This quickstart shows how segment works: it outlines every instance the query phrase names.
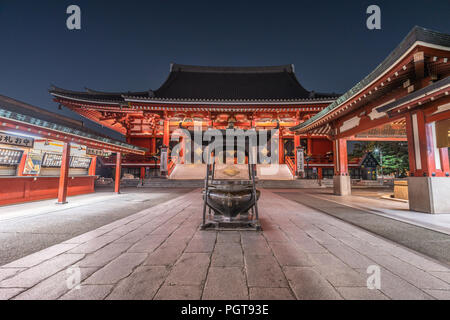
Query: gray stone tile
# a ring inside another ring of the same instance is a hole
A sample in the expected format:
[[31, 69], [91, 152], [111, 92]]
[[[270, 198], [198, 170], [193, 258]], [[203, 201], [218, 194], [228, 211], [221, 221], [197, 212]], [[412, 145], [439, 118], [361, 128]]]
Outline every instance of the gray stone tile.
[[448, 283], [450, 283], [450, 272], [430, 272], [432, 275]]
[[155, 300], [200, 300], [202, 293], [202, 288], [199, 286], [187, 286], [177, 285], [171, 286], [167, 285], [163, 285], [155, 296]]
[[391, 245], [389, 249], [389, 253], [394, 256], [418, 268], [428, 272], [450, 272], [450, 268], [434, 261], [431, 259], [422, 256], [410, 250], [393, 245]]
[[211, 265], [217, 267], [240, 267], [244, 266], [243, 252], [240, 244], [231, 242], [229, 243], [217, 243], [213, 252]]
[[320, 245], [317, 241], [308, 236], [308, 235], [297, 234], [293, 237], [291, 237], [295, 242], [298, 247], [302, 250], [308, 253], [326, 253], [327, 251], [324, 247]]
[[269, 246], [266, 241], [263, 237], [259, 238], [255, 238], [255, 241], [246, 241], [242, 243], [242, 247], [244, 252], [244, 255], [272, 255], [272, 252]]
[[123, 236], [137, 229], [138, 227], [138, 226], [126, 224], [118, 222], [117, 223], [117, 228], [114, 229], [105, 234], [106, 235], [113, 235], [117, 237], [118, 238]]
[[107, 230], [102, 227], [103, 228], [96, 229], [80, 235], [76, 237], [70, 239], [63, 242], [63, 244], [81, 244], [98, 237], [108, 232], [108, 230]]
[[166, 240], [166, 236], [154, 235], [148, 235], [139, 241], [135, 244], [129, 249], [128, 248], [128, 252], [143, 253], [150, 253], [154, 251], [157, 248]]
[[323, 244], [330, 252], [348, 265], [352, 268], [367, 269], [368, 266], [376, 264], [376, 263], [353, 249], [343, 244], [340, 244], [336, 242], [333, 244]]
[[176, 230], [179, 226], [179, 224], [167, 223], [164, 224], [156, 229], [150, 234], [155, 235], [163, 235], [168, 236]]
[[164, 246], [164, 245], [154, 251], [154, 252], [150, 253], [144, 264], [144, 265], [163, 266], [170, 266], [174, 264], [178, 260], [182, 253], [185, 247], [175, 246]]
[[147, 254], [141, 253], [124, 253], [96, 272], [93, 275], [86, 279], [83, 284], [114, 284], [126, 277], [132, 272], [134, 268], [143, 263], [147, 256]]
[[[380, 277], [380, 282], [381, 286], [380, 290], [387, 296], [391, 299], [398, 300], [429, 300], [433, 298], [424, 291], [417, 288], [406, 281], [395, 275], [383, 268], [381, 268]], [[361, 269], [357, 271], [367, 277], [366, 269]]]
[[92, 253], [96, 251], [117, 239], [119, 237], [116, 235], [105, 235], [98, 237], [88, 241], [74, 248], [67, 253], [82, 253], [87, 254]]
[[104, 247], [88, 255], [78, 263], [78, 266], [83, 267], [102, 267], [123, 253], [129, 248], [131, 244], [125, 243], [110, 243]]
[[380, 291], [375, 289], [373, 290], [369, 289], [366, 287], [337, 287], [336, 290], [347, 300], [388, 300], [389, 298]]
[[56, 273], [72, 265], [76, 262], [85, 256], [82, 254], [68, 254], [64, 253], [60, 255], [45, 261], [40, 264], [30, 268], [12, 277], [7, 279], [0, 282], [0, 287], [28, 288], [33, 286]]
[[62, 300], [103, 300], [111, 291], [113, 287], [112, 285], [83, 285], [78, 289], [73, 289], [58, 299]]
[[415, 286], [422, 289], [450, 290], [450, 284], [439, 279], [426, 272], [411, 265], [395, 257], [389, 256], [375, 256], [371, 258], [373, 258], [377, 264], [378, 264], [404, 279]]
[[0, 268], [0, 281], [4, 280], [13, 276], [27, 269], [25, 268]]
[[248, 286], [251, 287], [257, 286], [258, 287], [287, 287], [288, 285], [285, 277], [277, 261], [273, 255], [249, 255], [245, 257], [245, 262], [247, 277]]
[[166, 281], [166, 285], [199, 286], [203, 285], [207, 275], [207, 271], [210, 263], [210, 255], [206, 253], [184, 253], [179, 260], [174, 266]]
[[268, 242], [287, 242], [290, 240], [289, 239], [286, 235], [281, 229], [277, 228], [273, 228], [266, 231], [266, 229], [264, 229], [264, 236]]
[[240, 243], [241, 239], [240, 233], [235, 231], [222, 231], [217, 233], [217, 243]]
[[195, 238], [190, 241], [185, 250], [185, 252], [196, 253], [210, 253], [213, 251], [215, 244], [216, 239], [212, 238], [207, 239], [209, 238], [197, 239]]
[[389, 253], [382, 248], [377, 246], [375, 246], [361, 239], [360, 239], [353, 237], [343, 237], [339, 239], [341, 241], [346, 245], [352, 248], [362, 254], [372, 259], [375, 256], [389, 255]]
[[241, 267], [211, 267], [209, 270], [202, 298], [204, 300], [244, 300], [248, 299], [248, 288], [247, 288], [245, 275]]
[[2, 268], [29, 268], [37, 265], [43, 262], [59, 255], [70, 250], [79, 244], [68, 244], [62, 243], [50, 247], [32, 254], [24, 257], [2, 266]]
[[250, 300], [295, 300], [295, 298], [292, 294], [290, 290], [287, 288], [269, 288], [257, 287], [253, 287], [249, 289], [250, 295]]
[[241, 238], [241, 243], [244, 244], [260, 242], [262, 241], [265, 242], [265, 239], [262, 232], [256, 232], [242, 231], [240, 232]]
[[153, 299], [156, 293], [168, 275], [169, 271], [166, 267], [160, 266], [140, 266], [131, 275], [119, 282], [119, 283], [107, 298], [109, 300], [149, 300]]
[[439, 300], [450, 300], [450, 291], [448, 290], [425, 290], [428, 294]]
[[12, 298], [17, 295], [25, 289], [22, 288], [0, 288], [0, 300], [7, 300]]
[[316, 229], [312, 228], [305, 230], [305, 231], [308, 235], [319, 243], [323, 245], [326, 244], [335, 244], [338, 240], [327, 233], [315, 227], [315, 228]]
[[295, 245], [290, 243], [275, 243], [269, 243], [276, 258], [281, 266], [312, 266], [313, 264], [310, 259], [309, 256]]
[[[68, 272], [67, 273], [68, 269], [61, 271], [54, 275], [39, 283], [35, 286], [25, 291], [14, 298], [14, 300], [55, 300], [70, 290], [69, 286], [74, 284], [72, 284], [69, 277], [73, 274]], [[80, 282], [81, 282], [95, 272], [99, 268], [80, 268]]]
[[315, 269], [322, 275], [334, 286], [360, 286], [366, 286], [367, 277], [356, 271], [351, 268], [344, 263], [333, 255], [331, 254], [312, 254], [311, 257], [312, 260], [315, 264]]
[[[351, 236], [353, 235], [349, 232], [341, 229], [332, 224], [327, 223], [324, 223], [317, 225], [318, 227], [333, 237], [337, 239], [346, 238]], [[335, 223], [336, 223], [333, 218], [330, 217], [330, 222]]]
[[295, 295], [298, 300], [341, 300], [342, 298], [330, 283], [329, 283], [318, 273], [309, 267], [285, 267], [285, 273], [287, 278]]
[[133, 244], [139, 241], [143, 238], [150, 233], [150, 232], [146, 230], [137, 229], [135, 230], [130, 232], [121, 237], [116, 240], [115, 239], [115, 243], [129, 243]]

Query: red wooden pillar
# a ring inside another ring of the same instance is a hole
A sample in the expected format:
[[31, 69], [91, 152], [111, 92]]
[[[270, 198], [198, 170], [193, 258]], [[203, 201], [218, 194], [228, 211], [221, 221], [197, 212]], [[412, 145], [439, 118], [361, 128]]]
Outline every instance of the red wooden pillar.
[[151, 154], [156, 154], [156, 138], [155, 136], [151, 138]]
[[145, 169], [146, 169], [145, 167], [141, 167], [140, 170], [140, 179], [143, 180], [145, 179]]
[[309, 137], [307, 139], [307, 153], [310, 155], [312, 155], [312, 139], [313, 138]]
[[415, 143], [413, 129], [412, 118], [412, 114], [408, 113], [405, 118], [406, 122], [406, 131], [408, 146], [409, 167], [410, 171], [410, 175], [412, 175], [413, 176], [416, 172], [416, 166], [415, 147]]
[[297, 170], [298, 163], [297, 156], [297, 151], [298, 149], [301, 145], [301, 138], [299, 135], [295, 135], [294, 133], [294, 162], [296, 175], [298, 178], [300, 174]]
[[348, 172], [347, 143], [347, 139], [337, 139], [333, 141], [334, 163], [334, 176], [333, 180], [334, 194], [343, 196], [351, 194], [351, 180]]
[[91, 176], [95, 176], [96, 172], [96, 166], [97, 160], [97, 156], [93, 156], [95, 157], [92, 157], [91, 163], [89, 169], [89, 173], [87, 173]]
[[435, 126], [435, 122], [427, 123], [423, 110], [419, 110], [407, 115], [407, 130], [408, 144], [410, 155], [410, 162], [411, 176], [408, 180], [408, 188], [409, 206], [410, 210], [431, 213], [446, 213], [450, 212], [450, 206], [448, 200], [448, 192], [450, 185], [448, 178], [444, 178], [448, 173], [448, 148], [439, 149], [436, 147]]
[[169, 147], [170, 139], [170, 128], [169, 126], [170, 124], [169, 120], [165, 119], [164, 122], [163, 140], [163, 145]]
[[[435, 152], [435, 146], [433, 129], [434, 123], [426, 123], [424, 112], [421, 110], [406, 116], [407, 131], [409, 156], [411, 176], [424, 177], [438, 176], [442, 175], [443, 163], [442, 152]], [[438, 160], [434, 158], [438, 156]]]
[[122, 154], [119, 152], [117, 152], [116, 156], [116, 160], [115, 177], [115, 193], [119, 194], [120, 192], [120, 186], [121, 174], [121, 170]]
[[284, 162], [284, 148], [283, 144], [282, 131], [280, 127], [279, 132], [279, 137], [278, 141], [279, 145], [278, 146], [279, 164], [283, 164]]
[[347, 147], [347, 140], [343, 139], [336, 139], [333, 144], [334, 158], [334, 163], [335, 175], [342, 176], [348, 176], [348, 168]]
[[[294, 163], [296, 167], [297, 165], [297, 148], [300, 147], [300, 136], [298, 135], [294, 135]], [[297, 169], [296, 170], [297, 172]]]
[[67, 200], [68, 178], [69, 169], [70, 153], [70, 143], [64, 142], [60, 172], [58, 191], [58, 204], [63, 204], [67, 203], [66, 198]]

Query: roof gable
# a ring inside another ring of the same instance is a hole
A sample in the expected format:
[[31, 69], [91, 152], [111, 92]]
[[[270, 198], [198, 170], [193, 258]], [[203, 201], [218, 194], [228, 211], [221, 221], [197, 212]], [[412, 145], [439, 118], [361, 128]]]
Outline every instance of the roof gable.
[[372, 168], [370, 167], [375, 167], [379, 166], [379, 162], [378, 161], [374, 156], [372, 152], [367, 152], [360, 161], [359, 164], [360, 167], [363, 167], [361, 166]]

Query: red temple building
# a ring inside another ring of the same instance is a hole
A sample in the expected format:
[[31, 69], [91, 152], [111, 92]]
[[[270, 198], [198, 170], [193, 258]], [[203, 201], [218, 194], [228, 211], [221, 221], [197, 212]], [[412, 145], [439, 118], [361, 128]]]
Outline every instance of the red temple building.
[[408, 142], [408, 148], [410, 175], [407, 180], [410, 210], [432, 213], [450, 213], [450, 173], [449, 158], [450, 136], [450, 35], [421, 28], [416, 26], [397, 47], [379, 66], [347, 92], [325, 109], [306, 121], [290, 129], [300, 135], [326, 131], [327, 136], [333, 141], [334, 167], [334, 190], [336, 194], [343, 195], [351, 193], [351, 185], [348, 162], [347, 141], [371, 138], [377, 140], [401, 138], [397, 133], [404, 134]]
[[[170, 138], [173, 132], [182, 125], [186, 129], [193, 130], [195, 124], [205, 130], [209, 128], [224, 129], [233, 121], [234, 128], [249, 129], [271, 129], [279, 126], [275, 150], [267, 150], [277, 155], [278, 163], [285, 167], [291, 178], [295, 175], [295, 147], [303, 146], [309, 156], [308, 170], [316, 172], [318, 176], [333, 176], [333, 165], [330, 156], [332, 149], [332, 142], [327, 136], [319, 132], [313, 134], [295, 135], [289, 128], [309, 119], [332, 103], [339, 95], [332, 93], [318, 93], [306, 90], [296, 78], [293, 65], [262, 67], [207, 67], [172, 64], [168, 78], [159, 89], [142, 92], [127, 92], [113, 93], [101, 92], [88, 89], [84, 92], [71, 91], [54, 87], [50, 91], [57, 102], [91, 120], [125, 135], [128, 143], [149, 149], [145, 157], [126, 157], [123, 162], [124, 171], [145, 177], [145, 168], [156, 166], [151, 156], [158, 155], [162, 145], [173, 147]], [[198, 148], [192, 140], [188, 146], [194, 153]], [[175, 166], [169, 163], [169, 175]], [[183, 158], [183, 163], [193, 162]]]
[[[311, 173], [319, 178], [333, 178], [334, 194], [343, 195], [351, 193], [351, 178], [355, 172], [348, 160], [347, 143], [351, 141], [408, 141], [410, 176], [407, 181], [410, 208], [417, 211], [433, 213], [450, 212], [450, 170], [449, 166], [450, 106], [450, 35], [415, 27], [380, 65], [343, 95], [317, 93], [307, 90], [298, 82], [292, 65], [269, 67], [211, 67], [172, 65], [167, 80], [156, 91], [109, 93], [86, 89], [86, 93], [53, 87], [50, 91], [55, 101], [85, 117], [125, 135], [128, 143], [150, 150], [143, 156], [124, 157], [123, 166], [135, 175], [146, 178], [146, 169], [155, 166], [167, 167], [169, 179], [175, 171], [180, 179], [179, 165], [169, 158], [161, 164], [153, 160], [163, 145], [172, 148], [171, 136], [179, 127], [191, 130], [195, 127], [222, 129], [229, 127], [257, 130], [279, 128], [277, 134], [271, 138], [277, 143], [265, 151], [276, 157], [281, 170], [266, 179], [280, 180], [307, 176]], [[201, 153], [204, 146], [194, 145], [194, 141], [185, 140], [179, 155], [182, 159], [180, 167], [193, 162], [186, 157], [188, 150]], [[195, 170], [190, 167], [181, 174], [187, 176]], [[198, 171], [197, 178], [202, 179], [205, 171]], [[265, 162], [258, 162], [262, 168]], [[305, 150], [305, 155], [297, 150]]]
[[[5, 96], [0, 95], [0, 206], [24, 202], [56, 198], [59, 204], [66, 203], [67, 196], [94, 193], [94, 183], [97, 178], [96, 174], [97, 158], [112, 153], [117, 154], [117, 160], [121, 159], [122, 154], [130, 154], [143, 155], [147, 149], [134, 146], [108, 137], [84, 126], [82, 122], [52, 112]], [[116, 168], [115, 191], [120, 193], [120, 164]]]

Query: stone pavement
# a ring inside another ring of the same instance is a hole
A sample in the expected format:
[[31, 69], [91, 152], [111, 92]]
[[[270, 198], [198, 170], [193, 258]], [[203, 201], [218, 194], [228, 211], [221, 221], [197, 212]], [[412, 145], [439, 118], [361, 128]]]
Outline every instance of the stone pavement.
[[[277, 190], [276, 193], [286, 198], [328, 214], [335, 217], [401, 245], [435, 259], [447, 265], [450, 265], [450, 233], [443, 231], [435, 231], [436, 228], [430, 228], [420, 223], [413, 215], [432, 216], [450, 216], [445, 214], [437, 215], [414, 212], [405, 210], [403, 214], [409, 213], [415, 221], [415, 223], [408, 222], [403, 219], [399, 219], [391, 214], [386, 213], [380, 214], [387, 202], [392, 205], [396, 204], [407, 205], [408, 204], [379, 199], [371, 199], [367, 197], [349, 196], [337, 196], [327, 193], [322, 190], [298, 190], [295, 192], [286, 189], [284, 190]], [[449, 217], [443, 217], [444, 222]], [[443, 224], [442, 228], [446, 228]]]
[[[259, 206], [264, 232], [199, 231], [202, 204], [199, 189], [73, 238], [0, 267], [0, 299], [252, 299], [450, 299], [450, 269], [432, 260], [342, 221], [295, 202], [286, 199], [267, 190], [263, 190]], [[380, 290], [367, 289], [367, 268], [374, 265], [381, 269]], [[81, 286], [72, 288], [78, 276], [81, 281]]]
[[63, 206], [57, 205], [55, 199], [20, 204], [0, 207], [0, 265], [5, 264], [87, 232], [98, 228], [114, 221], [128, 216], [150, 207], [167, 201], [185, 193], [192, 189], [133, 188], [123, 188], [121, 194], [117, 195], [108, 188], [97, 188], [96, 193], [69, 197], [68, 203]]

